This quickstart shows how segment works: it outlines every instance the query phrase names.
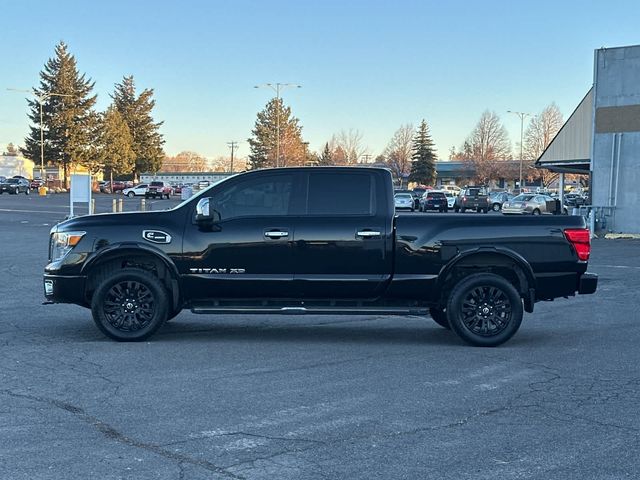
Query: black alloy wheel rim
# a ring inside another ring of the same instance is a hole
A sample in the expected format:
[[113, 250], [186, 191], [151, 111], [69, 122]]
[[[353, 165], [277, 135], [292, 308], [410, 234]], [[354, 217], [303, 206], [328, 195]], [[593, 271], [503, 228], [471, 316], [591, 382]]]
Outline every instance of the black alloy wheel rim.
[[494, 336], [499, 334], [506, 329], [512, 317], [512, 309], [511, 302], [505, 292], [498, 287], [490, 286], [480, 286], [474, 288], [468, 292], [463, 301], [462, 310], [462, 321], [465, 327], [471, 332], [477, 335], [488, 337]]
[[106, 318], [110, 325], [121, 331], [133, 332], [138, 331], [148, 326], [152, 320], [154, 316], [156, 304], [154, 295], [146, 285], [137, 281], [122, 281], [112, 286], [108, 292], [105, 299], [103, 309]]

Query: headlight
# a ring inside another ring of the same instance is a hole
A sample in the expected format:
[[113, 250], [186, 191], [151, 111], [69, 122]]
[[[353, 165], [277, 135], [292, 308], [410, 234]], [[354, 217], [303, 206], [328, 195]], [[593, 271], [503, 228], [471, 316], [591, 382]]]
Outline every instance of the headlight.
[[60, 232], [52, 234], [50, 244], [50, 258], [51, 262], [59, 261], [65, 257], [79, 242], [86, 232], [77, 231], [73, 232]]

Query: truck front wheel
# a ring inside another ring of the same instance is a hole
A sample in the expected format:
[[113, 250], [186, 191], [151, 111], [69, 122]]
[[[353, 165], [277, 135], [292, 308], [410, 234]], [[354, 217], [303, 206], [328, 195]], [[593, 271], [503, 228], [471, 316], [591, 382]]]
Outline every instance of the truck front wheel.
[[453, 288], [449, 296], [446, 310], [449, 323], [453, 331], [466, 342], [474, 346], [491, 347], [497, 346], [509, 340], [519, 329], [523, 315], [523, 305], [519, 293], [511, 283], [501, 276], [488, 273], [477, 273], [464, 278]]
[[92, 297], [91, 306], [94, 321], [99, 329], [108, 337], [118, 341], [142, 341], [154, 334], [166, 320], [169, 312], [169, 300], [165, 289], [160, 280], [150, 272], [129, 268], [120, 271], [107, 277], [99, 283]]

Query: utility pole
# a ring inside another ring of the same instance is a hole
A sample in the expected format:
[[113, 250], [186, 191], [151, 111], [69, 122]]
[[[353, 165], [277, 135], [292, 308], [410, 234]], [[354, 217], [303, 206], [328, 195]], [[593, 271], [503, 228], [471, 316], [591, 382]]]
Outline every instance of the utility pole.
[[288, 88], [301, 88], [301, 85], [289, 83], [267, 83], [254, 86], [254, 88], [263, 88], [267, 87], [271, 89], [276, 92], [276, 137], [276, 155], [275, 164], [276, 168], [279, 167], [280, 153], [280, 90]]
[[371, 154], [363, 154], [362, 156], [364, 163], [369, 163], [369, 161], [372, 156]]
[[516, 115], [520, 118], [521, 122], [520, 149], [520, 157], [519, 188], [519, 192], [522, 193], [523, 171], [523, 128], [524, 118], [532, 115], [527, 113], [508, 110], [507, 113], [511, 113]]
[[227, 142], [228, 147], [231, 149], [231, 156], [230, 169], [230, 173], [233, 173], [234, 156], [234, 152], [237, 148], [238, 146], [238, 142], [234, 141], [230, 141], [232, 142]]
[[43, 103], [49, 98], [53, 96], [66, 97], [70, 97], [73, 95], [54, 93], [53, 92], [40, 95], [31, 90], [21, 89], [9, 88], [6, 90], [18, 92], [28, 93], [34, 96], [37, 101], [39, 105], [40, 117], [40, 151], [41, 157], [40, 176], [41, 180], [46, 181], [44, 177], [44, 144], [43, 121]]

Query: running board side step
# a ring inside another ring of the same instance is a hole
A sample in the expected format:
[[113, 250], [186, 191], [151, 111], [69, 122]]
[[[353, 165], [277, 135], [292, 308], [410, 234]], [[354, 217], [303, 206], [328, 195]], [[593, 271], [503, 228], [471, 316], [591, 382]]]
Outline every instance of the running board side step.
[[241, 306], [236, 307], [230, 306], [212, 306], [198, 305], [191, 308], [191, 312], [195, 314], [272, 314], [295, 315], [401, 315], [405, 316], [410, 315], [414, 315], [419, 316], [428, 315], [428, 309], [423, 307], [344, 307], [299, 307]]

